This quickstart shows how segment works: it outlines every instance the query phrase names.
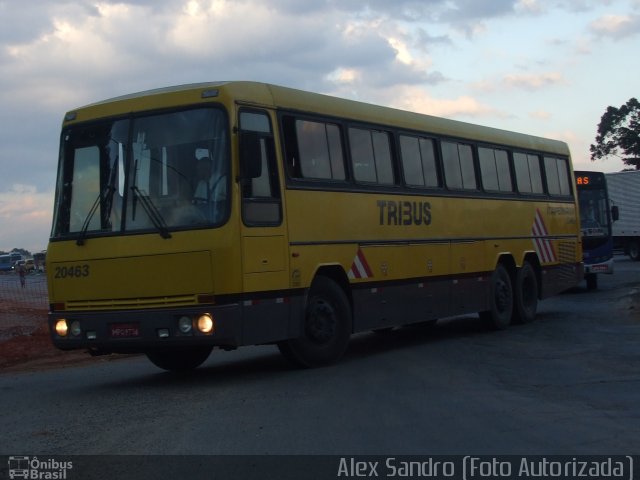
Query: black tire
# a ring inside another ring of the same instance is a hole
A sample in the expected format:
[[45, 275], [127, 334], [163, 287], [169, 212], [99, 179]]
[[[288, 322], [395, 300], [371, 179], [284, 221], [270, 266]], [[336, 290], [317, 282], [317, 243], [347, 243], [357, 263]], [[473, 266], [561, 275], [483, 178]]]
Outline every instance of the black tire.
[[308, 295], [302, 334], [300, 338], [292, 339], [278, 343], [278, 348], [287, 359], [299, 367], [311, 368], [332, 364], [339, 360], [346, 350], [352, 330], [352, 321], [350, 304], [342, 288], [333, 281], [325, 277], [319, 276], [313, 282]]
[[427, 320], [409, 324], [404, 325], [405, 328], [412, 328], [426, 330], [433, 329], [436, 325], [438, 321], [438, 319], [429, 319], [431, 320]]
[[635, 261], [640, 261], [640, 241], [637, 239], [633, 239], [629, 241], [628, 246], [628, 254], [631, 259]]
[[209, 356], [213, 348], [209, 346], [196, 347], [172, 350], [166, 350], [150, 351], [146, 353], [147, 357], [153, 364], [162, 369], [170, 371], [187, 371], [195, 369], [203, 363]]
[[372, 332], [378, 335], [387, 335], [396, 330], [396, 328], [392, 326], [390, 327], [385, 327], [373, 329]]
[[525, 261], [522, 266], [517, 272], [515, 286], [515, 295], [514, 320], [518, 323], [527, 323], [532, 321], [536, 318], [539, 289], [535, 270], [529, 262]]
[[514, 307], [514, 299], [512, 283], [509, 273], [504, 265], [498, 264], [491, 277], [490, 296], [490, 310], [480, 312], [480, 318], [492, 328], [497, 330], [506, 329], [510, 324], [512, 319]]
[[597, 274], [593, 273], [590, 273], [585, 276], [587, 290], [594, 290], [598, 288], [598, 279]]

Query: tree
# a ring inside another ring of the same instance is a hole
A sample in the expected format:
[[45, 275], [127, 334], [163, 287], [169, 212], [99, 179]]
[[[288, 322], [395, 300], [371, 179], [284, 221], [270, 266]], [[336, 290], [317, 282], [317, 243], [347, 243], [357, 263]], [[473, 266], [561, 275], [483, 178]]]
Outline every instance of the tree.
[[636, 98], [632, 98], [619, 108], [609, 106], [603, 115], [597, 129], [596, 143], [590, 146], [591, 160], [601, 159], [610, 155], [619, 157], [626, 164], [640, 171], [640, 103]]

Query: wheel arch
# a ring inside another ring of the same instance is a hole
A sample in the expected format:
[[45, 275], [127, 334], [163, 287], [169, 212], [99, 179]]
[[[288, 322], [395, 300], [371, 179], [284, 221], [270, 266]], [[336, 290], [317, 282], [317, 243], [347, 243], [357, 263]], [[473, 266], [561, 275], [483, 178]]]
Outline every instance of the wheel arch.
[[353, 332], [353, 320], [352, 303], [348, 279], [345, 272], [340, 265], [331, 264], [321, 266], [315, 271], [309, 286], [305, 290], [305, 306], [301, 316], [301, 328], [297, 336], [278, 342], [278, 347], [283, 355], [295, 365], [307, 368], [327, 365], [335, 362], [342, 356], [347, 348], [350, 336]]
[[503, 265], [507, 270], [511, 279], [512, 283], [514, 283], [516, 278], [517, 266], [512, 254], [510, 253], [501, 253], [498, 257], [496, 264], [496, 268], [499, 265]]
[[321, 265], [316, 271], [311, 282], [310, 287], [318, 276], [323, 276], [335, 282], [344, 292], [349, 302], [352, 318], [353, 316], [353, 298], [348, 276], [340, 264], [331, 264], [329, 265]]

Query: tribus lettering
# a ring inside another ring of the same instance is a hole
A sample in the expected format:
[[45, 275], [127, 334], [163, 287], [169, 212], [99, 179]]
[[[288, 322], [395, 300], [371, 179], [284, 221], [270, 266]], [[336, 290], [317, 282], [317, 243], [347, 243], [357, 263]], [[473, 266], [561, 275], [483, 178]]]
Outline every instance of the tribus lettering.
[[379, 221], [380, 225], [430, 225], [431, 221], [430, 202], [379, 200], [377, 202], [379, 210]]

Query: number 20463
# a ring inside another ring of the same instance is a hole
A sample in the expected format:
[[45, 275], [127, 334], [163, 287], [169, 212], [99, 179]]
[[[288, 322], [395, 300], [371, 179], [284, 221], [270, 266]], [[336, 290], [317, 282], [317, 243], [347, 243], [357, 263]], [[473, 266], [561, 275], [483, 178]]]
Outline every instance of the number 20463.
[[83, 264], [79, 265], [75, 265], [67, 266], [55, 267], [54, 279], [77, 278], [88, 277], [90, 274], [90, 266], [87, 264]]

